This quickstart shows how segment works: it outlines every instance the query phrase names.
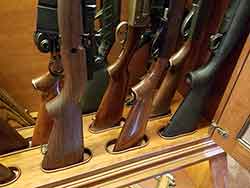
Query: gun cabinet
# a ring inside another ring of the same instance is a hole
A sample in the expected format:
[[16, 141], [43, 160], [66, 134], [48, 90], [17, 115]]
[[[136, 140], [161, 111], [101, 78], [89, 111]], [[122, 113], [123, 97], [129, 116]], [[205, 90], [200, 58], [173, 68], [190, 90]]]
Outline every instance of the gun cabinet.
[[229, 83], [226, 90], [219, 107], [215, 115], [213, 123], [211, 125], [212, 139], [219, 145], [228, 153], [238, 161], [244, 167], [248, 170], [250, 169], [250, 156], [249, 154], [250, 150], [249, 143], [250, 138], [249, 131], [249, 113], [248, 108], [250, 99], [249, 94], [250, 88], [248, 83], [250, 79], [249, 73], [250, 69], [250, 63], [249, 37], [245, 47], [243, 51]]
[[[171, 114], [158, 118], [150, 119], [147, 126], [145, 141], [141, 147], [132, 148], [123, 152], [111, 152], [109, 148], [120, 133], [121, 128], [117, 128], [96, 134], [89, 131], [89, 127], [94, 117], [94, 114], [87, 114], [82, 117], [83, 124], [84, 144], [88, 152], [88, 160], [80, 163], [56, 170], [42, 170], [41, 163], [44, 151], [42, 146], [32, 147], [0, 156], [0, 163], [15, 170], [16, 177], [13, 181], [0, 185], [0, 187], [21, 188], [28, 187], [41, 188], [45, 187], [70, 188], [82, 187], [95, 188], [99, 187], [106, 188], [124, 187], [146, 179], [189, 166], [209, 159], [214, 180], [214, 187], [217, 188], [227, 187], [227, 175], [226, 152], [230, 154], [242, 164], [245, 168], [250, 169], [250, 160], [249, 155], [250, 149], [250, 114], [248, 109], [250, 98], [249, 96], [250, 88], [247, 84], [250, 80], [250, 38], [248, 30], [245, 35], [228, 59], [225, 61], [229, 62], [216, 77], [216, 85], [213, 92], [207, 101], [207, 107], [199, 124], [198, 130], [191, 134], [167, 140], [159, 135], [160, 129], [166, 125], [184, 98], [188, 88], [184, 82], [181, 83], [178, 91], [175, 96], [171, 106]], [[208, 46], [204, 45], [208, 43], [210, 34], [217, 32], [218, 28], [217, 26], [221, 21], [228, 1], [224, 0], [216, 6], [207, 27], [202, 32], [202, 37], [195, 43], [194, 48], [187, 59], [186, 67], [183, 72], [187, 72], [196, 67], [207, 62], [208, 54]], [[29, 141], [32, 136], [34, 127], [26, 127], [17, 130], [20, 134]], [[125, 119], [130, 108], [126, 107], [124, 111]], [[33, 117], [38, 116], [34, 112]]]
[[[209, 160], [212, 168], [213, 174], [220, 173], [220, 176], [214, 176], [215, 183], [215, 187], [226, 187], [226, 179], [221, 177], [223, 172], [226, 177], [225, 151], [237, 159], [245, 167], [249, 170], [249, 145], [248, 128], [249, 124], [248, 99], [249, 88], [246, 83], [249, 82], [250, 40], [250, 36], [246, 42], [223, 96], [221, 100], [213, 121], [208, 121], [205, 117], [200, 123], [200, 128], [195, 133], [185, 136], [170, 140], [165, 140], [158, 135], [159, 129], [169, 120], [170, 116], [159, 119], [151, 119], [147, 128], [148, 143], [144, 147], [120, 153], [111, 153], [107, 151], [106, 144], [111, 140], [117, 138], [120, 130], [119, 128], [98, 134], [93, 134], [88, 131], [88, 127], [94, 115], [87, 115], [83, 117], [84, 127], [85, 145], [91, 152], [91, 159], [85, 164], [81, 164], [62, 169], [56, 171], [46, 172], [41, 169], [41, 165], [42, 155], [40, 146], [0, 156], [0, 162], [7, 166], [18, 167], [21, 171], [20, 177], [14, 182], [5, 187], [120, 187], [135, 183], [155, 176], [191, 165], [205, 160]], [[33, 127], [19, 129], [19, 133], [28, 139], [32, 135]], [[175, 97], [172, 107], [174, 112], [183, 98], [179, 93]], [[219, 145], [220, 145], [226, 150], [224, 151]]]

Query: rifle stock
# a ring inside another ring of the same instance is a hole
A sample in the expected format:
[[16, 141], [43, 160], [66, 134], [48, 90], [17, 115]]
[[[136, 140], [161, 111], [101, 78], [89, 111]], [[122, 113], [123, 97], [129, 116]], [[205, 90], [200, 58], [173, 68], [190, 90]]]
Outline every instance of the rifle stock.
[[60, 52], [53, 53], [55, 52], [51, 52], [51, 54], [49, 66], [49, 71], [43, 75], [39, 77], [32, 80], [32, 84], [35, 90], [39, 91], [41, 96], [41, 101], [37, 119], [32, 138], [32, 146], [36, 146], [42, 144], [47, 144], [50, 133], [52, 129], [53, 124], [53, 120], [50, 118], [46, 109], [46, 103], [48, 102], [55, 97], [60, 93], [60, 82], [62, 77], [63, 69], [61, 62]]
[[[90, 4], [94, 5], [96, 1], [95, 0], [85, 1], [85, 10], [84, 15], [90, 18], [85, 18], [84, 25], [85, 32], [89, 39], [91, 35], [91, 39], [90, 42], [87, 46], [86, 52], [87, 56], [87, 67], [89, 78], [86, 84], [85, 91], [83, 96], [81, 100], [82, 113], [84, 114], [96, 112], [100, 104], [108, 85], [108, 81], [109, 77], [107, 70], [108, 61], [107, 57], [112, 47], [115, 40], [115, 29], [120, 21], [120, 14], [121, 0], [103, 0], [99, 2], [101, 5], [101, 9], [97, 12], [95, 16], [89, 13], [96, 8], [90, 8]], [[95, 22], [94, 18], [100, 21], [101, 28], [95, 33]], [[95, 95], [92, 94], [95, 93]]]
[[170, 68], [161, 84], [160, 88], [159, 89], [154, 97], [152, 108], [151, 117], [155, 117], [165, 115], [170, 113], [171, 111], [170, 107], [172, 99], [178, 87], [178, 84], [181, 78], [183, 65], [184, 65], [184, 61], [191, 50], [192, 42], [191, 40], [187, 40], [184, 44], [179, 51], [172, 56], [169, 61], [170, 65]]
[[32, 80], [32, 84], [35, 89], [41, 92], [41, 101], [40, 105], [37, 119], [32, 138], [32, 146], [34, 146], [42, 144], [47, 144], [50, 133], [52, 129], [53, 124], [53, 120], [50, 118], [46, 109], [46, 103], [55, 97], [59, 94], [59, 87], [60, 77], [56, 77], [50, 74], [52, 73], [48, 72], [47, 73], [37, 78]]
[[189, 19], [192, 18], [191, 26], [188, 33], [188, 38], [182, 47], [170, 60], [170, 68], [159, 89], [156, 94], [154, 99], [152, 112], [151, 117], [155, 117], [165, 115], [171, 112], [170, 105], [176, 91], [178, 87], [178, 84], [180, 80], [182, 75], [182, 71], [188, 55], [192, 48], [193, 44], [200, 38], [202, 29], [206, 25], [210, 15], [211, 9], [211, 3], [207, 2], [202, 4], [202, 1], [193, 1], [193, 6], [190, 12], [185, 19], [182, 26], [182, 31], [185, 36], [186, 31], [184, 31]]
[[0, 155], [17, 150], [23, 149], [28, 147], [29, 145], [28, 141], [23, 138], [15, 129], [10, 126], [7, 122], [0, 118], [0, 144], [1, 142], [0, 149]]
[[164, 27], [167, 25], [167, 33], [165, 28], [163, 44], [168, 44], [165, 46], [161, 46], [160, 51], [160, 57], [156, 63], [152, 65], [152, 70], [139, 84], [132, 88], [132, 90], [136, 95], [136, 102], [130, 111], [127, 120], [115, 145], [114, 150], [115, 152], [130, 148], [140, 143], [145, 133], [146, 126], [151, 110], [153, 99], [154, 94], [160, 83], [162, 79], [169, 67], [169, 60], [171, 56], [174, 52], [178, 37], [181, 23], [182, 15], [184, 10], [185, 0], [175, 0], [170, 2], [168, 14], [168, 21]]
[[124, 126], [123, 127], [119, 137], [115, 145], [114, 150], [116, 152], [124, 150], [137, 145], [138, 144], [142, 141], [145, 131], [148, 118], [147, 115], [150, 114], [153, 97], [156, 86], [159, 81], [162, 75], [157, 73], [163, 72], [165, 68], [163, 64], [167, 64], [167, 59], [161, 59], [160, 62], [154, 65], [154, 70], [142, 81], [138, 84], [132, 88], [132, 92], [134, 93], [136, 98], [136, 102], [133, 106], [129, 113], [128, 117]]
[[109, 83], [97, 112], [95, 119], [92, 124], [90, 128], [94, 131], [100, 131], [110, 127], [115, 126], [119, 123], [122, 117], [124, 103], [126, 96], [128, 92], [129, 74], [128, 69], [128, 65], [137, 47], [138, 39], [141, 33], [141, 29], [129, 27], [128, 30], [128, 40], [124, 49], [115, 63], [108, 68], [108, 70], [110, 77]]
[[249, 31], [249, 19], [250, 1], [246, 0], [231, 0], [229, 8], [224, 17], [219, 33], [223, 36], [220, 44], [218, 49], [216, 49], [208, 64], [201, 67], [197, 70], [189, 73], [187, 76], [186, 80], [190, 85], [190, 90], [187, 96], [182, 103], [168, 124], [161, 133], [164, 137], [168, 138], [172, 138], [178, 136], [190, 133], [197, 129], [197, 125], [201, 117], [204, 103], [210, 92], [213, 87], [215, 75], [221, 67], [223, 63], [228, 56], [232, 51], [239, 40], [243, 37], [246, 30]]
[[47, 170], [50, 170], [60, 168], [83, 161], [83, 145], [82, 124], [80, 102], [80, 98], [84, 90], [84, 85], [86, 78], [86, 66], [84, 62], [85, 52], [81, 45], [80, 33], [82, 33], [81, 22], [80, 0], [71, 1], [65, 0], [60, 0], [58, 3], [58, 9], [59, 29], [61, 34], [62, 42], [61, 50], [63, 67], [64, 67], [64, 85], [60, 94], [46, 104], [46, 108], [50, 117], [52, 118], [54, 123], [48, 142], [47, 150], [42, 162], [42, 167]]
[[[129, 2], [130, 10], [128, 27], [127, 40], [124, 48], [115, 63], [108, 67], [108, 71], [110, 76], [109, 84], [106, 90], [101, 103], [98, 109], [96, 116], [94, 120], [90, 126], [90, 130], [97, 132], [113, 127], [119, 124], [122, 118], [123, 109], [126, 96], [128, 92], [129, 86], [129, 74], [128, 67], [131, 60], [139, 44], [140, 37], [144, 29], [147, 25], [149, 21], [149, 9], [150, 5], [148, 0], [130, 0]], [[144, 15], [138, 15], [137, 17], [138, 12], [141, 14], [143, 11]], [[144, 6], [138, 6], [142, 4]], [[139, 9], [143, 8], [143, 10]]]

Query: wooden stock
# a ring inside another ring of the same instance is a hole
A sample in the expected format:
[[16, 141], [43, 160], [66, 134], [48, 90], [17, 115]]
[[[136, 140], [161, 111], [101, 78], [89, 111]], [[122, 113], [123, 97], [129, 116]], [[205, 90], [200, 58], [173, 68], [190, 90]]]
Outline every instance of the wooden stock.
[[81, 43], [80, 33], [82, 33], [81, 22], [82, 24], [80, 6], [80, 0], [68, 1], [70, 0], [60, 0], [58, 3], [58, 10], [59, 26], [62, 42], [61, 50], [63, 67], [64, 67], [64, 85], [60, 94], [46, 104], [46, 108], [50, 117], [52, 118], [54, 123], [48, 142], [47, 152], [46, 152], [42, 162], [42, 167], [47, 170], [50, 170], [60, 168], [83, 161], [83, 146], [82, 123], [81, 116], [80, 99], [84, 91], [84, 84], [86, 80], [86, 66], [84, 58], [85, 54], [84, 49], [80, 47]]
[[148, 119], [148, 115], [150, 114], [153, 97], [159, 81], [161, 79], [161, 75], [167, 67], [164, 66], [168, 63], [168, 59], [162, 58], [154, 65], [154, 68], [151, 73], [146, 76], [146, 78], [134, 87], [132, 89], [136, 97], [136, 102], [133, 106], [129, 113], [128, 117], [119, 137], [115, 145], [114, 150], [116, 152], [124, 150], [137, 145], [142, 141], [145, 132], [146, 126]]
[[27, 148], [29, 145], [28, 141], [23, 138], [15, 129], [10, 126], [7, 122], [0, 118], [0, 155], [10, 152], [22, 149]]
[[148, 67], [148, 61], [150, 54], [150, 43], [146, 43], [146, 44], [142, 46], [142, 47], [138, 49], [131, 60], [131, 61], [129, 64], [128, 69], [130, 77], [129, 82], [129, 87], [133, 87], [134, 86], [141, 81], [141, 78], [146, 74]]
[[101, 103], [98, 109], [95, 119], [91, 124], [90, 129], [94, 131], [101, 131], [105, 129], [110, 128], [118, 124], [122, 117], [123, 108], [125, 99], [128, 92], [129, 86], [129, 77], [128, 66], [138, 46], [138, 44], [142, 30], [140, 27], [136, 28], [128, 26], [128, 38], [124, 49], [118, 58], [115, 63], [108, 67], [108, 71], [110, 76], [109, 84], [107, 89], [104, 95]]
[[180, 24], [181, 26], [182, 15], [184, 10], [185, 0], [170, 0], [170, 6], [168, 16], [167, 30], [164, 34], [164, 37], [162, 43], [166, 45], [161, 45], [160, 52], [160, 57], [156, 63], [151, 66], [151, 71], [139, 84], [132, 88], [132, 90], [136, 96], [136, 102], [130, 111], [126, 122], [122, 129], [120, 136], [118, 138], [113, 151], [121, 151], [140, 144], [141, 141], [145, 132], [147, 122], [150, 115], [151, 110], [152, 106], [153, 98], [155, 91], [159, 86], [167, 71], [170, 65], [169, 59], [174, 52], [179, 34]]
[[47, 102], [54, 98], [55, 97], [59, 94], [59, 86], [60, 78], [62, 77], [57, 77], [53, 76], [50, 72], [47, 72], [47, 73], [37, 78], [32, 80], [32, 84], [35, 89], [41, 92], [41, 102], [37, 119], [32, 138], [32, 146], [34, 146], [48, 143], [49, 136], [52, 129], [53, 123], [53, 121], [49, 116], [45, 106]]
[[176, 91], [178, 87], [178, 84], [180, 80], [182, 75], [182, 71], [185, 60], [191, 49], [191, 40], [187, 40], [179, 51], [172, 56], [169, 61], [170, 63], [170, 68], [161, 84], [160, 88], [159, 89], [154, 97], [151, 115], [151, 117], [155, 117], [165, 115], [169, 113], [170, 113], [170, 105]]

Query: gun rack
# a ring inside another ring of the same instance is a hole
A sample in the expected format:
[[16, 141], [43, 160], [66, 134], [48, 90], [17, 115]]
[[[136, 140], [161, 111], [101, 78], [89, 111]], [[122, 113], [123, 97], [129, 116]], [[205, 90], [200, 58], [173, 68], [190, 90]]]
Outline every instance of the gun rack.
[[[90, 133], [88, 129], [94, 115], [88, 115], [83, 117], [84, 127], [84, 141], [85, 147], [89, 149], [92, 155], [91, 159], [84, 164], [75, 165], [71, 168], [67, 168], [55, 171], [49, 173], [42, 170], [41, 167], [42, 156], [40, 147], [36, 147], [0, 156], [0, 162], [7, 166], [18, 167], [21, 171], [20, 177], [13, 183], [5, 187], [17, 188], [34, 187], [50, 187], [65, 188], [86, 187], [91, 188], [98, 187], [113, 188], [126, 186], [146, 179], [161, 174], [191, 165], [204, 160], [211, 159], [224, 153], [224, 151], [211, 140], [208, 131], [209, 122], [203, 119], [200, 123], [201, 128], [192, 134], [185, 136], [169, 140], [164, 139], [158, 135], [158, 131], [168, 122], [171, 116], [166, 116], [162, 118], [149, 120], [146, 134], [148, 141], [144, 146], [132, 149], [126, 152], [114, 153], [107, 152], [106, 145], [111, 141], [117, 138], [121, 129], [119, 128], [96, 134]], [[18, 132], [28, 139], [32, 134], [33, 128], [23, 128]], [[175, 111], [182, 100], [182, 96], [178, 93], [173, 101], [172, 110]]]

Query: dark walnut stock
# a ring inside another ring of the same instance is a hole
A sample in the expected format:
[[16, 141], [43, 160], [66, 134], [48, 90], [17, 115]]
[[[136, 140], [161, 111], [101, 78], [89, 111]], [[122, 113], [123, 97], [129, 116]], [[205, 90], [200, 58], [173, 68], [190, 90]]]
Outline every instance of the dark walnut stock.
[[136, 98], [136, 102], [133, 106], [129, 113], [128, 117], [115, 146], [114, 149], [115, 152], [121, 151], [137, 145], [141, 142], [145, 133], [146, 126], [151, 110], [154, 95], [156, 90], [159, 86], [161, 81], [164, 77], [170, 65], [169, 60], [171, 56], [174, 52], [179, 34], [182, 16], [184, 10], [185, 0], [173, 0], [175, 1], [170, 1], [170, 5], [168, 15], [167, 30], [164, 35], [163, 41], [162, 43], [168, 45], [162, 45], [160, 49], [160, 57], [156, 63], [152, 65], [151, 71], [139, 84], [132, 88], [132, 90], [135, 94]]
[[64, 69], [64, 85], [60, 94], [55, 98], [46, 104], [46, 109], [54, 122], [52, 130], [49, 138], [47, 152], [46, 152], [42, 162], [42, 167], [47, 170], [50, 170], [60, 168], [83, 161], [83, 143], [82, 126], [80, 102], [80, 97], [82, 96], [84, 89], [84, 85], [86, 78], [86, 66], [84, 62], [85, 53], [84, 49], [80, 47], [81, 42], [80, 35], [82, 32], [81, 23], [80, 0], [71, 1], [65, 0], [60, 0], [58, 3], [58, 8], [59, 28], [62, 40], [61, 52], [62, 56], [62, 61]]
[[109, 84], [101, 103], [99, 107], [95, 118], [90, 127], [91, 130], [95, 132], [101, 131], [105, 129], [110, 128], [119, 124], [122, 117], [123, 110], [124, 104], [125, 99], [128, 92], [129, 77], [128, 66], [138, 46], [139, 40], [142, 33], [143, 29], [139, 27], [138, 28], [134, 27], [128, 26], [128, 39], [123, 50], [118, 58], [114, 64], [107, 68], [110, 76]]

